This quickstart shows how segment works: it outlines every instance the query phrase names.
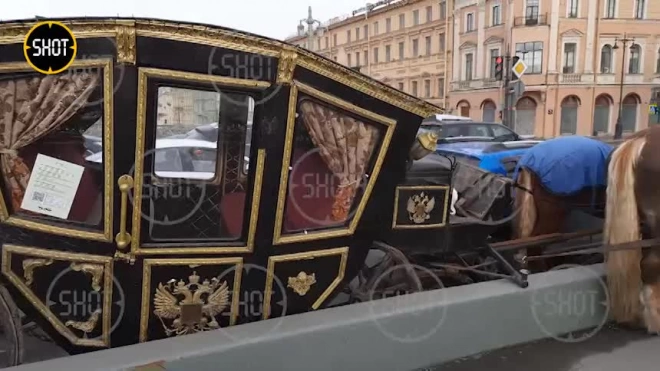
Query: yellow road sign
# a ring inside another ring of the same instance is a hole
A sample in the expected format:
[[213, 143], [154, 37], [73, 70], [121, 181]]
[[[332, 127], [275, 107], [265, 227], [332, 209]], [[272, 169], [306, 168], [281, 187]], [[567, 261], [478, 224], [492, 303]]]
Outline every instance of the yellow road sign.
[[519, 59], [517, 63], [512, 67], [512, 71], [519, 79], [524, 74], [527, 69], [527, 65], [524, 63], [522, 59]]

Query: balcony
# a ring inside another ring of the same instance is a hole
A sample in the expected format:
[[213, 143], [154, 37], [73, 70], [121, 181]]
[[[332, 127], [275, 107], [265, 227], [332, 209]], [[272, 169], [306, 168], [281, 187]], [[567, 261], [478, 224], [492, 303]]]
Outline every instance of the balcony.
[[486, 79], [456, 81], [452, 83], [452, 91], [458, 91], [479, 89], [499, 88], [503, 82], [498, 81], [493, 78], [485, 78]]
[[560, 83], [567, 84], [572, 84], [581, 83], [582, 81], [582, 74], [576, 73], [562, 73], [560, 76]]
[[530, 15], [522, 17], [514, 17], [514, 27], [527, 27], [543, 25], [547, 25], [547, 13], [543, 14], [537, 15]]

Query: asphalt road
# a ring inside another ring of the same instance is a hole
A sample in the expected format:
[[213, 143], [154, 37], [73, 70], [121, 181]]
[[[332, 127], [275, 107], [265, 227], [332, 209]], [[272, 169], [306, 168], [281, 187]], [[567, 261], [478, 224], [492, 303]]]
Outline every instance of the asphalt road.
[[551, 339], [484, 353], [478, 355], [457, 360], [427, 369], [429, 371], [527, 371], [531, 370], [538, 371], [660, 371], [660, 336], [649, 335], [645, 333], [611, 327], [606, 327], [592, 337], [582, 342], [574, 343], [566, 343]]

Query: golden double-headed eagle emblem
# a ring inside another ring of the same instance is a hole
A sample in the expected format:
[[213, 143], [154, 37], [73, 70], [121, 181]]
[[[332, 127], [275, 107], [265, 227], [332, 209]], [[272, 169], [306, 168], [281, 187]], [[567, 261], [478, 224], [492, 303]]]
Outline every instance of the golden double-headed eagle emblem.
[[229, 305], [229, 289], [226, 281], [220, 282], [217, 278], [207, 279], [200, 283], [200, 277], [194, 271], [187, 284], [182, 279], [177, 282], [174, 278], [164, 285], [160, 282], [156, 290], [154, 301], [154, 314], [160, 319], [167, 336], [176, 335], [176, 336], [220, 328], [220, 326], [215, 317], [225, 311]]
[[430, 218], [430, 214], [435, 206], [435, 198], [431, 197], [429, 200], [429, 196], [423, 192], [411, 196], [408, 200], [407, 205], [407, 210], [409, 214], [409, 219], [415, 223], [419, 224], [423, 223]]

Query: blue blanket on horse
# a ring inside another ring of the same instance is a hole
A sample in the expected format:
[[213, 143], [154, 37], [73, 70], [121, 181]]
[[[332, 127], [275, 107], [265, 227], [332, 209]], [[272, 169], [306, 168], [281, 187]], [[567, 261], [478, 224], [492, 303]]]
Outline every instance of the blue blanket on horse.
[[537, 175], [547, 191], [557, 195], [573, 195], [587, 187], [607, 186], [607, 165], [610, 153], [613, 151], [613, 147], [600, 141], [580, 136], [567, 136], [547, 140], [527, 150], [518, 163], [514, 175], [515, 180], [520, 169], [523, 166]]

